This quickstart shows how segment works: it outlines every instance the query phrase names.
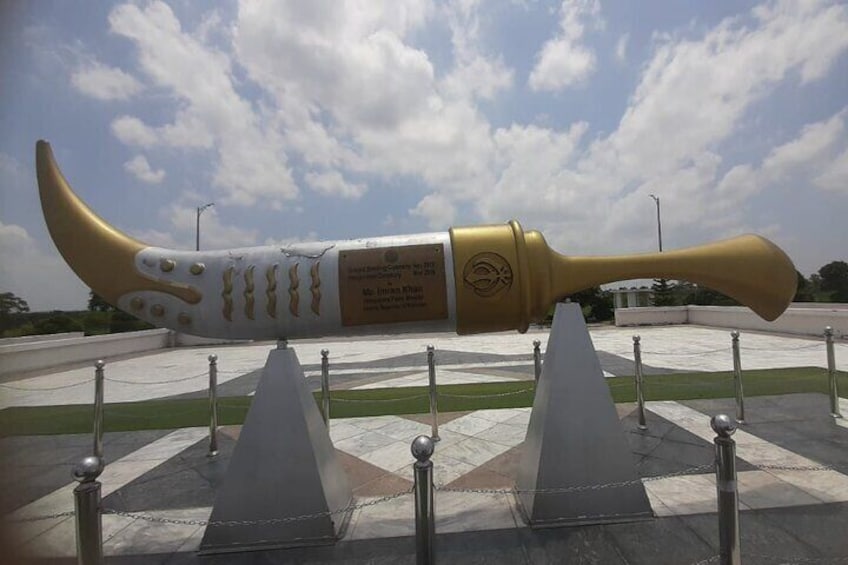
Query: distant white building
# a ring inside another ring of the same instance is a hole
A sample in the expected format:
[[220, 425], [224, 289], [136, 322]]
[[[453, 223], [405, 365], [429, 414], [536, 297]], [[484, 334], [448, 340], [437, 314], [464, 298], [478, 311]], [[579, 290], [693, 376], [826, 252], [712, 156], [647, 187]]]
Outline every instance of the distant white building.
[[652, 306], [653, 292], [649, 287], [638, 287], [623, 288], [623, 287], [611, 290], [614, 296], [614, 309], [625, 308]]

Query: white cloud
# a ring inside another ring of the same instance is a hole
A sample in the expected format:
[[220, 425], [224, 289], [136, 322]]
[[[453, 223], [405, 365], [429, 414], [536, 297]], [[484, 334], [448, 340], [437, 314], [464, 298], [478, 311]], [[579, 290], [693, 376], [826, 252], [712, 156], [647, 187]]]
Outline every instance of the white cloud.
[[367, 187], [363, 184], [359, 183], [355, 184], [346, 181], [342, 175], [337, 171], [327, 171], [319, 173], [310, 172], [305, 175], [304, 179], [309, 186], [314, 190], [322, 194], [329, 196], [336, 196], [348, 199], [358, 199], [367, 191]]
[[619, 37], [616, 43], [615, 52], [615, 56], [618, 61], [622, 63], [626, 62], [627, 56], [627, 51], [630, 35], [629, 33], [625, 33]]
[[506, 65], [501, 57], [488, 55], [481, 52], [480, 41], [479, 3], [477, 0], [465, 1], [451, 1], [444, 7], [443, 12], [449, 23], [454, 57], [454, 67], [442, 81], [442, 88], [451, 95], [459, 97], [477, 97], [488, 100], [494, 99], [499, 92], [511, 88], [513, 81], [514, 71]]
[[426, 196], [419, 202], [415, 208], [409, 211], [410, 215], [421, 217], [425, 219], [431, 229], [438, 230], [446, 229], [454, 224], [456, 217], [456, 210], [450, 199], [441, 194], [435, 193]]
[[19, 161], [10, 155], [0, 152], [0, 180], [2, 178], [3, 188], [7, 190], [19, 190], [24, 188], [33, 179], [28, 175], [23, 166]]
[[150, 147], [158, 143], [159, 137], [155, 131], [137, 118], [130, 116], [122, 115], [112, 121], [110, 126], [113, 134], [124, 144], [145, 147]]
[[124, 169], [128, 172], [132, 173], [135, 177], [144, 182], [150, 184], [158, 184], [162, 182], [166, 175], [165, 171], [161, 169], [153, 170], [150, 165], [145, 156], [141, 155], [137, 155], [132, 159], [124, 163]]
[[270, 245], [285, 248], [296, 244], [316, 242], [319, 238], [316, 232], [311, 231], [303, 236], [294, 236], [286, 238], [266, 238], [263, 245]]
[[108, 18], [113, 32], [132, 41], [137, 49], [141, 68], [155, 85], [170, 92], [181, 103], [173, 122], [153, 129], [137, 120], [132, 123], [135, 132], [145, 132], [141, 135], [121, 137], [113, 123], [113, 129], [121, 140], [136, 141], [142, 138], [149, 143], [156, 142], [183, 148], [215, 148], [218, 158], [212, 181], [220, 189], [222, 202], [249, 205], [262, 201], [277, 207], [298, 196], [298, 190], [292, 179], [281, 137], [270, 125], [267, 117], [237, 92], [230, 58], [224, 53], [204, 43], [215, 24], [214, 16], [204, 20], [198, 34], [194, 35], [182, 29], [181, 24], [169, 7], [161, 2], [153, 2], [142, 8], [128, 4], [115, 7]]
[[848, 113], [848, 107], [827, 120], [805, 125], [797, 138], [772, 150], [762, 165], [763, 170], [772, 178], [780, 178], [810, 167], [819, 168], [825, 166], [833, 155], [833, 147], [838, 144], [845, 145], [845, 118]]
[[845, 134], [848, 111], [848, 107], [825, 120], [805, 125], [795, 138], [772, 149], [759, 167], [746, 164], [734, 167], [725, 175], [719, 184], [718, 191], [724, 204], [738, 202], [764, 189], [789, 184], [801, 187], [811, 184], [820, 188], [837, 192], [848, 191], [848, 139]]
[[[766, 13], [759, 9], [758, 28], [745, 28], [738, 19], [726, 19], [699, 40], [677, 40], [660, 44], [642, 74], [642, 78], [616, 132], [592, 146], [592, 158], [599, 168], [613, 167], [625, 174], [643, 178], [672, 171], [702, 151], [711, 149], [730, 136], [753, 103], [760, 100], [794, 71], [813, 76], [809, 68], [820, 69], [848, 48], [848, 34], [843, 33], [848, 25], [848, 9], [842, 5], [835, 11], [830, 7], [812, 10], [801, 2], [784, 2]], [[839, 32], [843, 38], [833, 40]]]
[[[616, 128], [601, 134], [582, 122], [556, 127], [522, 124], [493, 126], [479, 101], [495, 99], [512, 87], [515, 73], [500, 54], [486, 51], [484, 12], [476, 0], [449, 2], [436, 8], [429, 1], [380, 4], [365, 2], [257, 2], [241, 2], [235, 22], [221, 22], [218, 15], [207, 16], [196, 30], [185, 30], [168, 7], [156, 1], [142, 8], [131, 5], [115, 8], [110, 19], [113, 31], [136, 45], [140, 67], [151, 83], [175, 98], [178, 107], [163, 126], [124, 116], [112, 123], [116, 137], [131, 145], [209, 149], [215, 156], [216, 201], [251, 205], [290, 205], [297, 193], [288, 163], [297, 163], [306, 184], [315, 191], [355, 198], [365, 186], [346, 180], [377, 178], [385, 185], [429, 190], [398, 224], [423, 217], [431, 227], [445, 227], [468, 211], [484, 221], [501, 221], [515, 216], [544, 231], [552, 243], [592, 252], [614, 246], [626, 251], [642, 246], [635, 234], [652, 233], [649, 192], [663, 196], [664, 226], [682, 243], [739, 229], [747, 202], [758, 192], [774, 189], [784, 176], [837, 191], [844, 174], [844, 145], [824, 143], [827, 134], [844, 139], [844, 133], [813, 126], [802, 146], [815, 154], [819, 169], [790, 165], [801, 153], [784, 148], [768, 157], [774, 164], [738, 162], [722, 147], [740, 133], [755, 105], [779, 87], [792, 88], [824, 77], [848, 47], [848, 7], [777, 1], [744, 16], [726, 19], [705, 32], [660, 33]], [[586, 82], [598, 64], [586, 36], [603, 25], [598, 1], [562, 2], [556, 34], [540, 48], [528, 85], [537, 90], [559, 90]], [[446, 19], [452, 42], [447, 63], [425, 52], [421, 39], [433, 18]], [[626, 58], [631, 36], [624, 34], [615, 45], [617, 58]], [[259, 89], [261, 103], [247, 101], [248, 89]], [[828, 148], [816, 153], [815, 140]], [[250, 233], [235, 236], [249, 241]]]
[[0, 288], [4, 292], [11, 292], [27, 301], [31, 311], [47, 311], [55, 309], [85, 309], [89, 290], [70, 269], [56, 251], [47, 252], [32, 238], [25, 228], [14, 224], [4, 224], [0, 221]]
[[[454, 52], [455, 68], [442, 82], [438, 79], [432, 62], [424, 51], [410, 45], [408, 36], [420, 30], [433, 12], [429, 2], [405, 2], [385, 10], [379, 3], [315, 3], [242, 2], [236, 26], [235, 47], [239, 60], [255, 83], [263, 85], [277, 106], [278, 128], [284, 132], [286, 147], [298, 152], [308, 163], [331, 167], [343, 173], [374, 174], [383, 177], [406, 175], [421, 178], [428, 184], [454, 190], [461, 196], [490, 181], [487, 159], [492, 146], [488, 126], [471, 99], [493, 95], [504, 83], [497, 58], [484, 58], [468, 44]], [[456, 86], [466, 64], [491, 70], [477, 82]]]
[[815, 185], [827, 190], [848, 194], [848, 148], [847, 148], [823, 169], [820, 175], [816, 176], [813, 181]]
[[600, 16], [600, 3], [596, 0], [564, 0], [560, 9], [559, 29], [557, 35], [545, 43], [537, 54], [535, 66], [530, 75], [528, 83], [533, 90], [558, 91], [565, 88], [582, 84], [594, 72], [596, 65], [596, 57], [593, 51], [581, 43], [585, 30], [585, 25], [587, 21], [599, 27], [603, 25]]
[[[165, 229], [151, 229], [132, 232], [132, 236], [147, 244], [176, 249], [196, 249], [196, 206], [188, 204], [188, 202], [203, 202], [192, 195], [184, 194], [177, 201], [164, 207], [159, 211], [159, 215], [166, 225]], [[202, 213], [200, 223], [200, 240], [201, 250], [225, 249], [254, 246], [258, 241], [258, 231], [254, 229], [244, 229], [221, 222], [216, 209], [209, 207]]]
[[71, 76], [71, 84], [81, 93], [99, 100], [125, 100], [135, 95], [141, 90], [142, 86], [133, 76], [120, 69], [106, 66], [98, 62], [92, 62], [75, 71]]

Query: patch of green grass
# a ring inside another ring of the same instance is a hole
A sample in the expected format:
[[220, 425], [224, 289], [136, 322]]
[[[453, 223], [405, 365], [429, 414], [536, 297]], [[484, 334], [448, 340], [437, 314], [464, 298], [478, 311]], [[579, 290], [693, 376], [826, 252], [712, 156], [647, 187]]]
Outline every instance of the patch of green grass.
[[[104, 431], [129, 431], [151, 429], [168, 429], [208, 425], [208, 401], [204, 399], [179, 399], [107, 404], [104, 408]], [[357, 390], [339, 390], [332, 393], [331, 414], [333, 418], [424, 413], [429, 412], [428, 387], [410, 387]], [[0, 411], [0, 436], [79, 433], [89, 433], [92, 429], [93, 410], [91, 405], [62, 405], [37, 407], [13, 407]], [[439, 386], [439, 411], [447, 412], [532, 406], [534, 381], [508, 381], [504, 382]], [[733, 397], [734, 389], [731, 371], [710, 373], [688, 373], [646, 376], [644, 388], [646, 400], [676, 400]], [[827, 372], [822, 368], [803, 367], [799, 368], [743, 371], [745, 397], [808, 392], [828, 393]], [[219, 399], [219, 425], [242, 424], [253, 397], [224, 397]], [[606, 379], [615, 402], [635, 402], [633, 377], [614, 377]], [[838, 384], [843, 396], [848, 392], [848, 372], [837, 372]], [[320, 393], [315, 393], [316, 400], [320, 402]]]

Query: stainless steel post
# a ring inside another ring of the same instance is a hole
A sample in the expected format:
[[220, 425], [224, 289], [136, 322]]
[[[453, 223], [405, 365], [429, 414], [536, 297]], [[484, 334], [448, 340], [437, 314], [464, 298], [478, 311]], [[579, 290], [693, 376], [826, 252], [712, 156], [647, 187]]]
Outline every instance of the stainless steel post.
[[537, 384], [541, 374], [542, 368], [541, 354], [540, 347], [541, 343], [538, 339], [533, 341], [534, 351], [534, 368], [535, 380]]
[[105, 364], [103, 360], [98, 360], [95, 364], [95, 390], [94, 409], [93, 432], [93, 456], [103, 460], [103, 420], [104, 382], [104, 370]]
[[832, 327], [828, 326], [824, 330], [826, 340], [827, 360], [828, 380], [831, 412], [832, 416], [838, 418], [842, 418], [839, 402], [838, 385], [837, 381], [833, 333]]
[[411, 451], [416, 460], [414, 464], [414, 492], [417, 565], [431, 565], [436, 562], [435, 553], [435, 526], [433, 472], [433, 464], [430, 458], [434, 451], [434, 444], [431, 438], [421, 434], [412, 441]]
[[98, 565], [103, 564], [101, 502], [101, 484], [96, 480], [103, 470], [103, 460], [95, 456], [88, 456], [77, 463], [73, 470], [73, 478], [80, 483], [74, 490], [76, 533], [77, 561], [78, 565]]
[[632, 338], [634, 351], [635, 375], [635, 385], [637, 405], [638, 427], [641, 430], [647, 430], [644, 402], [643, 385], [643, 375], [641, 355], [640, 336], [635, 334]]
[[210, 413], [209, 434], [209, 451], [207, 456], [212, 457], [216, 456], [218, 452], [217, 432], [218, 422], [217, 387], [217, 355], [213, 354], [208, 356], [209, 366], [209, 409]]
[[428, 344], [427, 351], [429, 378], [429, 397], [431, 417], [432, 421], [431, 426], [431, 435], [432, 441], [439, 441], [438, 428], [438, 404], [436, 384], [435, 358], [434, 351], [434, 346]]
[[736, 418], [738, 424], [745, 424], [744, 397], [742, 378], [741, 364], [740, 345], [739, 340], [740, 332], [737, 330], [731, 331], [732, 343], [733, 366], [736, 404]]
[[322, 349], [321, 354], [322, 358], [321, 363], [321, 383], [322, 405], [322, 412], [325, 424], [329, 429], [330, 413], [330, 400], [329, 377], [329, 362], [328, 358], [329, 352], [327, 349]]
[[714, 440], [716, 451], [716, 474], [717, 500], [719, 523], [720, 558], [719, 562], [723, 565], [741, 565], [740, 533], [738, 503], [737, 478], [735, 460], [735, 443], [730, 436], [736, 431], [736, 424], [726, 415], [720, 414], [711, 418], [711, 426], [718, 436]]

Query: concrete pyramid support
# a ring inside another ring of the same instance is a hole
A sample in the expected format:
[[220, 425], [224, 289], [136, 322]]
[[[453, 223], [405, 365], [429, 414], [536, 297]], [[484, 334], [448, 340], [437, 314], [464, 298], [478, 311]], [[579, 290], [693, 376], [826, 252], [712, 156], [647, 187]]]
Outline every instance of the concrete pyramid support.
[[208, 525], [199, 550], [205, 554], [333, 543], [342, 536], [350, 516], [350, 511], [299, 520], [278, 520], [288, 517], [340, 511], [350, 505], [352, 494], [346, 474], [338, 460], [327, 429], [312, 395], [306, 385], [303, 370], [294, 351], [287, 348], [278, 348], [270, 353], [254, 398], [230, 462], [225, 482], [218, 491], [210, 522], [249, 521], [246, 525]]
[[[611, 523], [646, 519], [653, 516], [650, 504], [635, 468], [633, 457], [621, 425], [579, 305], [574, 302], [557, 305], [544, 359], [543, 369], [538, 383], [517, 479], [518, 501], [527, 522], [534, 527]], [[635, 481], [624, 486], [567, 492], [521, 492], [625, 482]]]

